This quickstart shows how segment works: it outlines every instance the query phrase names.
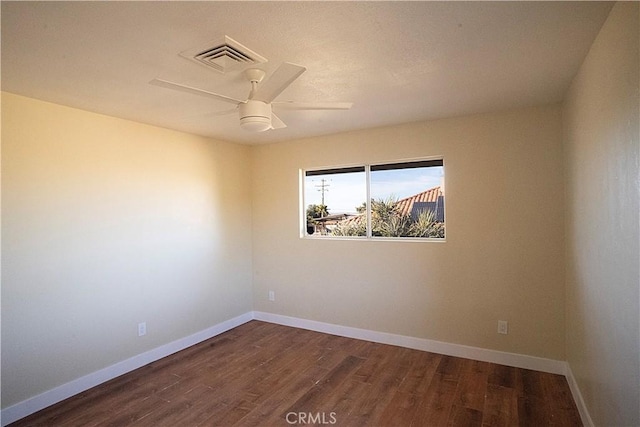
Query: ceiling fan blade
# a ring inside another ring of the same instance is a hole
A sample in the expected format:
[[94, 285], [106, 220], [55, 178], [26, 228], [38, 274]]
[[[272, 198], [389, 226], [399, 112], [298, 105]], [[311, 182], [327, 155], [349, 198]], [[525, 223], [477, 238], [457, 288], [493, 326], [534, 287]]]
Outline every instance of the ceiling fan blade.
[[254, 93], [253, 99], [269, 103], [271, 102], [307, 69], [306, 68], [295, 64], [284, 62], [276, 70], [267, 80], [258, 85], [257, 91]]
[[272, 116], [271, 125], [272, 129], [278, 129], [285, 128], [287, 127], [285, 123], [278, 117], [273, 113], [272, 112]]
[[238, 110], [237, 106], [236, 108], [232, 108], [234, 109], [220, 111], [209, 113], [209, 115], [214, 116], [219, 116], [226, 115], [234, 113], [237, 114]]
[[272, 105], [277, 108], [283, 109], [294, 110], [346, 110], [350, 109], [354, 104], [350, 102], [328, 102], [310, 103], [287, 101], [289, 102], [273, 102]]
[[153, 85], [166, 88], [180, 91], [202, 96], [204, 96], [222, 101], [232, 103], [236, 105], [245, 101], [240, 100], [211, 92], [205, 90], [192, 87], [156, 78], [148, 82]]

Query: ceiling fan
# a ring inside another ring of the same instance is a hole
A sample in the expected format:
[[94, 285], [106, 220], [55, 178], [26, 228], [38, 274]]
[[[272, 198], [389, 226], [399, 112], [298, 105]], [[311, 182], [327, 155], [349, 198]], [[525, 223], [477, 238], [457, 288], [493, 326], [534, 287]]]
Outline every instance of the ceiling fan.
[[312, 103], [305, 103], [289, 101], [274, 101], [274, 99], [304, 72], [306, 68], [295, 64], [284, 62], [262, 83], [266, 73], [262, 69], [251, 68], [244, 71], [245, 76], [251, 85], [251, 89], [246, 100], [241, 100], [193, 87], [156, 78], [149, 84], [207, 97], [230, 103], [235, 104], [239, 111], [240, 127], [245, 130], [253, 132], [262, 132], [267, 130], [285, 128], [285, 123], [272, 112], [273, 108], [296, 110], [346, 110], [351, 108], [352, 103], [346, 102]]

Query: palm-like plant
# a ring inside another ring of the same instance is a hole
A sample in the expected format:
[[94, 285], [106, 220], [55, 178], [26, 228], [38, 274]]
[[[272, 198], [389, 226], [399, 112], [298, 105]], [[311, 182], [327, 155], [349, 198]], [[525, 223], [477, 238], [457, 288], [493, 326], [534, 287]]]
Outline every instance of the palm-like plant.
[[350, 218], [337, 224], [333, 230], [331, 235], [338, 236], [366, 236], [366, 217], [363, 215], [351, 218]]
[[[392, 197], [387, 199], [371, 200], [371, 218], [372, 236], [381, 237], [399, 237], [444, 238], [444, 224], [436, 221], [436, 216], [434, 212], [430, 211], [425, 211], [414, 217], [409, 214], [403, 214], [398, 208], [398, 201]], [[355, 217], [338, 224], [332, 232], [332, 235], [339, 236], [362, 236], [366, 235], [366, 216], [362, 214], [357, 217]]]
[[444, 224], [436, 221], [436, 214], [432, 211], [425, 211], [420, 213], [416, 219], [411, 222], [409, 229], [409, 236], [414, 237], [444, 238]]
[[372, 235], [380, 237], [402, 237], [404, 232], [408, 225], [408, 219], [398, 211], [397, 204], [397, 200], [391, 197], [384, 200], [382, 199], [378, 200], [372, 199], [371, 204], [371, 209]]
[[312, 204], [308, 206], [306, 212], [307, 220], [312, 220], [317, 218], [321, 218], [329, 215], [329, 211], [327, 206], [323, 204]]

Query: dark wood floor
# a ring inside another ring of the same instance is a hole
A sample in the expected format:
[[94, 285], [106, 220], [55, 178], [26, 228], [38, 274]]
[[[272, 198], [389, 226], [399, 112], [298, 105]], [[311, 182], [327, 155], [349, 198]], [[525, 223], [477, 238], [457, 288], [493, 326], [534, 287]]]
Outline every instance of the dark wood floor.
[[237, 328], [89, 390], [19, 421], [11, 426], [287, 426], [292, 425], [387, 426], [579, 426], [581, 422], [566, 380], [562, 376], [345, 338], [256, 321], [252, 321]]

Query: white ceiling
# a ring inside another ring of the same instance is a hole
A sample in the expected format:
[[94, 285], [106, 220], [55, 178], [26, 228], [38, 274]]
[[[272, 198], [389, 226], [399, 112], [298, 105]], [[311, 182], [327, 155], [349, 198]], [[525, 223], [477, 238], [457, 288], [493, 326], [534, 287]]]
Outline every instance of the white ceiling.
[[[2, 2], [1, 76], [2, 90], [86, 110], [234, 142], [258, 144], [400, 123], [560, 102], [610, 10], [611, 2], [166, 2]], [[276, 100], [314, 101], [352, 101], [354, 105], [350, 111], [281, 111], [277, 114], [289, 127], [256, 134], [240, 130], [236, 115], [215, 115], [234, 106], [223, 102], [150, 85], [149, 80], [159, 77], [245, 100], [250, 88], [239, 71], [222, 74], [183, 58], [179, 53], [227, 35], [268, 59], [263, 67], [269, 74], [284, 60], [305, 66], [308, 70], [279, 96]]]

